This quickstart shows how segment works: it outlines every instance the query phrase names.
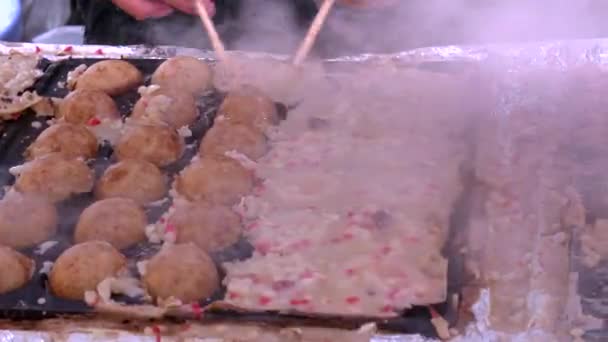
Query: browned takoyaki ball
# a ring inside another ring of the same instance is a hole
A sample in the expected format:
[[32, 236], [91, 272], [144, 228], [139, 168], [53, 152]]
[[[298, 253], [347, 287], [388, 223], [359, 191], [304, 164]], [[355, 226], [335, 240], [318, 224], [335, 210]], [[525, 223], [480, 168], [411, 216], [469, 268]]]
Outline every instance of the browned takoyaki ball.
[[152, 76], [151, 83], [163, 87], [161, 88], [175, 89], [195, 95], [198, 95], [211, 88], [212, 84], [212, 76], [210, 67], [204, 62], [193, 57], [185, 56], [176, 56], [165, 61], [159, 66]]
[[95, 157], [98, 149], [98, 141], [94, 134], [83, 125], [67, 123], [59, 123], [49, 127], [43, 131], [31, 145], [26, 150], [26, 156], [29, 160], [52, 153], [59, 153], [68, 158], [80, 158], [89, 159]]
[[42, 196], [54, 202], [65, 200], [72, 195], [90, 192], [92, 190], [94, 182], [94, 174], [84, 161], [77, 159], [73, 159], [67, 158], [58, 153], [54, 153], [40, 157], [28, 162], [20, 167], [19, 174], [14, 185], [16, 190], [23, 193]]
[[35, 196], [23, 194], [15, 191], [10, 191], [0, 203], [0, 245], [16, 248], [20, 248], [29, 247], [38, 244], [47, 240], [54, 235], [57, 230], [58, 220], [58, 215], [56, 209], [52, 203], [43, 198]]
[[142, 205], [162, 199], [166, 194], [168, 190], [167, 180], [159, 168], [153, 164], [144, 160], [130, 159], [125, 159], [109, 167], [104, 173], [97, 183], [95, 190], [96, 198], [103, 199], [115, 197], [130, 198]]
[[267, 96], [256, 88], [249, 86], [243, 86], [232, 91], [226, 96], [217, 113], [231, 124], [242, 124], [259, 131], [263, 131], [270, 126], [278, 124], [279, 118], [275, 103]]
[[122, 60], [104, 60], [91, 65], [85, 72], [80, 75], [76, 81], [76, 90], [97, 90], [102, 91], [111, 96], [119, 95], [137, 87], [143, 83], [143, 75], [134, 65]]
[[147, 224], [147, 218], [143, 209], [134, 200], [123, 198], [112, 198], [99, 201], [94, 203], [83, 211], [76, 226], [74, 238], [75, 243], [80, 243], [88, 241], [105, 241], [109, 243], [117, 249], [123, 249], [131, 246], [145, 239], [145, 228]]
[[214, 204], [227, 205], [232, 205], [238, 202], [240, 198], [249, 192], [253, 186], [253, 176], [251, 172], [246, 169], [237, 162], [226, 158], [220, 159], [202, 158], [193, 162], [180, 173], [176, 179], [175, 186], [176, 191], [190, 201], [206, 201]]
[[210, 257], [202, 250], [192, 243], [166, 246], [147, 263], [146, 271], [143, 277], [144, 284], [150, 295], [156, 299], [166, 299], [173, 297], [185, 303], [193, 302], [210, 297], [219, 288], [219, 276], [215, 265]]
[[191, 202], [183, 200], [177, 200], [175, 203], [175, 208], [168, 220], [168, 224], [175, 228], [177, 243], [183, 243], [192, 242], [202, 249], [207, 252], [214, 252], [230, 246], [234, 244], [239, 240], [242, 231], [240, 217], [229, 208], [224, 206], [209, 204], [205, 202]]
[[116, 276], [127, 264], [126, 258], [117, 250], [108, 243], [100, 241], [91, 241], [75, 245], [63, 252], [55, 262], [51, 271], [49, 279], [52, 292], [60, 298], [76, 300], [84, 300], [85, 291], [94, 291], [99, 283], [107, 278]]
[[0, 295], [20, 288], [27, 284], [31, 278], [35, 267], [34, 261], [9, 247], [4, 246], [0, 246]]
[[198, 115], [198, 110], [194, 96], [189, 93], [178, 90], [172, 90], [165, 88], [160, 88], [148, 94], [143, 95], [134, 106], [131, 116], [131, 118], [147, 123], [157, 124], [162, 123], [166, 124], [176, 129], [185, 126], [191, 125], [196, 119]]
[[210, 156], [218, 156], [225, 157], [227, 152], [234, 151], [241, 153], [252, 160], [256, 160], [263, 156], [267, 151], [267, 143], [264, 134], [247, 126], [240, 124], [231, 124], [224, 121], [220, 120], [206, 133], [201, 143], [199, 154], [201, 157]]
[[125, 129], [124, 133], [119, 140], [115, 148], [116, 154], [119, 160], [132, 159], [140, 159], [148, 161], [160, 167], [166, 166], [178, 160], [182, 155], [184, 151], [184, 140], [175, 129], [168, 126], [160, 125], [138, 124], [129, 124]]
[[120, 119], [120, 113], [113, 99], [104, 92], [99, 90], [79, 89], [70, 93], [60, 102], [59, 109], [59, 116], [66, 122], [74, 124], [90, 124], [91, 119], [95, 118], [101, 121], [106, 120], [116, 120]]

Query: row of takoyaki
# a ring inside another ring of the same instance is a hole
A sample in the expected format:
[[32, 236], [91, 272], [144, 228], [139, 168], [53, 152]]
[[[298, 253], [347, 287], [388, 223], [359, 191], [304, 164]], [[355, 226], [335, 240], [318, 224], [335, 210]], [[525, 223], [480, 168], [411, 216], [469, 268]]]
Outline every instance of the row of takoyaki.
[[[209, 67], [195, 58], [177, 57], [162, 64], [153, 75], [151, 85], [146, 88], [140, 88], [141, 97], [134, 107], [114, 145], [115, 156], [118, 162], [108, 168], [98, 182], [94, 192], [99, 200], [84, 210], [75, 229], [74, 239], [77, 244], [63, 253], [57, 260], [50, 275], [50, 283], [54, 293], [62, 298], [83, 299], [87, 291], [94, 290], [105, 279], [121, 276], [126, 266], [126, 259], [119, 251], [144, 240], [148, 221], [142, 206], [164, 198], [168, 191], [167, 178], [161, 169], [181, 159], [184, 149], [184, 140], [177, 130], [192, 123], [199, 117], [195, 98], [210, 88], [211, 83]], [[180, 245], [164, 248], [148, 261], [142, 278], [144, 286], [153, 298], [167, 298], [164, 293], [176, 290], [174, 297], [180, 294], [184, 300], [193, 301], [209, 296], [219, 285], [217, 269], [210, 257], [195, 245]], [[103, 118], [92, 117], [94, 126], [104, 126]], [[98, 63], [89, 68], [76, 83], [77, 90], [84, 76], [87, 83], [86, 75]], [[104, 263], [105, 267], [91, 267], [91, 263]], [[110, 61], [107, 63], [127, 63], [122, 61]], [[132, 74], [122, 70], [125, 75]], [[113, 89], [110, 94], [117, 95]]]

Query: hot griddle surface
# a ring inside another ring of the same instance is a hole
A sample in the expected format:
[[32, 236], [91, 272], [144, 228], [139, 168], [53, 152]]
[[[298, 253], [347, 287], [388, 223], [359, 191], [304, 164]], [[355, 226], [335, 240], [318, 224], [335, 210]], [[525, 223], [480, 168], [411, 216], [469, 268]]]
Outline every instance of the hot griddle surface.
[[[63, 300], [54, 296], [49, 290], [47, 275], [40, 272], [44, 262], [55, 261], [61, 253], [72, 245], [73, 230], [82, 210], [94, 202], [93, 194], [86, 194], [68, 199], [58, 205], [61, 222], [57, 235], [50, 239], [59, 242], [42, 255], [36, 254], [35, 248], [19, 250], [36, 261], [36, 271], [31, 281], [23, 288], [0, 296], [0, 318], [20, 320], [33, 320], [70, 315], [93, 315], [92, 309], [80, 301]], [[0, 185], [12, 185], [14, 178], [8, 171], [10, 167], [24, 163], [23, 152], [48, 125], [45, 119], [37, 118], [31, 112], [7, 124], [0, 140]], [[308, 325], [329, 327], [354, 328], [369, 322], [370, 318], [334, 317], [316, 317], [279, 313], [247, 313], [228, 310], [214, 311], [204, 315], [204, 320], [210, 322], [220, 321], [253, 322], [282, 326], [295, 325]], [[163, 169], [171, 179], [190, 162], [197, 152], [200, 140], [212, 125], [214, 116], [225, 94], [210, 92], [198, 100], [201, 117], [190, 128], [194, 136], [186, 138], [187, 149], [183, 157], [177, 162]], [[34, 84], [34, 89], [43, 96], [62, 98], [70, 92], [65, 87], [67, 74], [81, 64], [91, 65], [102, 59], [67, 59], [57, 62], [41, 61], [40, 67], [44, 69], [44, 75]], [[427, 307], [415, 307], [396, 319], [375, 320], [381, 329], [402, 333], [413, 333], [436, 338], [436, 332], [430, 321], [430, 313]], [[463, 266], [457, 252], [459, 246], [446, 246], [444, 254], [450, 255], [449, 271], [450, 277], [450, 295], [458, 293]], [[241, 240], [235, 245], [212, 255], [217, 264], [227, 261], [248, 258], [254, 250], [246, 240]], [[152, 256], [159, 250], [159, 246], [144, 242], [122, 251], [129, 259], [131, 268], [135, 268], [135, 262]], [[115, 162], [111, 145], [105, 144], [100, 146], [98, 157], [90, 163], [99, 177], [108, 166]], [[125, 59], [143, 72], [148, 85], [151, 74], [165, 60], [159, 59]], [[127, 117], [140, 95], [135, 90], [114, 98], [122, 115]], [[172, 205], [169, 199], [161, 205], [145, 207], [150, 222], [154, 222]], [[434, 306], [436, 310], [452, 323], [457, 321], [457, 309], [445, 303]], [[454, 227], [465, 223], [459, 213], [465, 212], [467, 199], [463, 198], [460, 207], [452, 221]], [[225, 290], [221, 290], [199, 304], [203, 306], [223, 297]], [[115, 297], [116, 300], [130, 304], [144, 304], [140, 300], [124, 297]], [[277, 103], [280, 114], [285, 118], [288, 107]], [[31, 124], [35, 121], [42, 123], [38, 128]], [[185, 319], [201, 319], [197, 317], [185, 317]]]

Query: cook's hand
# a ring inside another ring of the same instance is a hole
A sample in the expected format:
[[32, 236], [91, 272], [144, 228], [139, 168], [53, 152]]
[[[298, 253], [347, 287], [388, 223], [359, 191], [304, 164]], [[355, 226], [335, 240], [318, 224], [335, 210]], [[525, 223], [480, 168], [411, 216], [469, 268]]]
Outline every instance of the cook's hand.
[[[114, 4], [138, 20], [163, 17], [169, 15], [176, 9], [183, 12], [191, 14], [195, 14], [195, 6], [194, 2], [199, 0], [111, 0]], [[215, 8], [213, 0], [202, 0], [208, 11], [211, 16], [215, 14]]]
[[[200, 0], [162, 0], [166, 3], [172, 7], [178, 10], [189, 14], [193, 14], [193, 15], [197, 14], [195, 2]], [[202, 0], [203, 4], [207, 10], [208, 14], [212, 17], [215, 13], [215, 9], [214, 0]]]
[[[373, 8], [382, 7], [393, 4], [397, 2], [396, 0], [337, 0], [337, 4], [348, 6], [356, 8]], [[315, 1], [319, 7], [325, 0], [315, 0]]]

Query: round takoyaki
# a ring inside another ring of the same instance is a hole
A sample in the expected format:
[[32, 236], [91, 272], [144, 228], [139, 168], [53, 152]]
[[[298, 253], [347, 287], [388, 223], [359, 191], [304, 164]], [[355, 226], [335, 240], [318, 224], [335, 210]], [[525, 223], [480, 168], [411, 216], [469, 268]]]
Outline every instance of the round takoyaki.
[[218, 156], [225, 157], [227, 152], [234, 151], [241, 153], [252, 160], [256, 160], [264, 155], [267, 150], [267, 145], [265, 136], [259, 131], [252, 129], [247, 126], [239, 124], [230, 124], [225, 121], [218, 121], [205, 135], [200, 145], [199, 153], [201, 157], [212, 156]]
[[239, 239], [241, 235], [241, 222], [239, 216], [229, 208], [224, 206], [210, 204], [203, 202], [191, 202], [183, 200], [177, 200], [175, 203], [175, 209], [167, 222], [174, 227], [176, 234], [176, 243], [183, 243], [192, 242], [202, 249], [207, 252], [214, 252], [230, 246], [236, 243]]
[[89, 159], [95, 157], [98, 149], [98, 141], [95, 135], [83, 125], [67, 123], [59, 123], [49, 127], [43, 131], [31, 145], [27, 149], [25, 154], [28, 160], [52, 153], [59, 153], [68, 158], [80, 158]]
[[0, 275], [0, 295], [23, 287], [31, 279], [35, 266], [34, 261], [9, 247], [3, 246], [0, 245]]
[[76, 80], [76, 90], [97, 90], [102, 91], [111, 96], [119, 95], [137, 87], [143, 83], [143, 75], [135, 66], [123, 60], [105, 60], [96, 63], [87, 68]]
[[120, 113], [113, 99], [103, 91], [86, 89], [80, 89], [70, 93], [60, 102], [59, 109], [59, 116], [66, 122], [74, 124], [94, 124], [96, 119], [100, 121], [109, 120], [116, 120], [120, 119]]
[[169, 126], [159, 125], [137, 124], [131, 124], [126, 126], [124, 133], [119, 140], [115, 148], [116, 154], [119, 160], [132, 159], [140, 159], [148, 161], [160, 167], [166, 166], [178, 160], [182, 155], [184, 151], [184, 141], [177, 131]]
[[204, 62], [189, 56], [177, 56], [167, 60], [160, 65], [154, 73], [151, 80], [152, 84], [158, 85], [164, 88], [172, 89], [176, 89], [196, 95], [200, 94], [212, 87], [212, 76], [210, 67]]
[[107, 278], [116, 276], [126, 265], [127, 261], [125, 257], [109, 243], [100, 241], [91, 241], [75, 245], [63, 252], [55, 262], [51, 271], [49, 279], [52, 292], [60, 298], [76, 300], [84, 300], [85, 291], [94, 291], [98, 284]]
[[123, 249], [135, 244], [145, 239], [145, 228], [147, 224], [147, 218], [145, 213], [141, 207], [133, 200], [124, 198], [112, 198], [99, 201], [94, 203], [83, 211], [77, 223], [74, 238], [75, 243], [81, 243], [89, 241], [105, 241], [109, 243], [117, 249]]
[[232, 124], [242, 124], [255, 129], [259, 131], [263, 131], [271, 125], [275, 125], [280, 121], [275, 103], [267, 96], [256, 88], [249, 86], [243, 86], [232, 91], [226, 96], [217, 113], [225, 120]]
[[151, 296], [156, 299], [167, 299], [171, 297], [178, 299], [185, 303], [197, 301], [211, 296], [219, 288], [219, 276], [215, 265], [210, 257], [193, 243], [166, 246], [161, 251], [148, 261], [143, 279], [145, 287]]
[[143, 96], [135, 105], [130, 118], [146, 123], [157, 124], [166, 124], [176, 129], [190, 125], [197, 119], [198, 114], [198, 110], [194, 96], [189, 93], [179, 90], [169, 90], [161, 88]]
[[20, 248], [29, 247], [38, 244], [47, 240], [57, 232], [58, 216], [56, 209], [52, 203], [41, 197], [24, 194], [14, 191], [10, 191], [0, 203], [0, 245], [16, 248]]
[[117, 197], [130, 198], [142, 205], [162, 199], [166, 194], [168, 190], [167, 180], [159, 168], [153, 164], [144, 160], [130, 159], [125, 159], [107, 168], [95, 187], [95, 194], [97, 198], [102, 199]]
[[176, 191], [190, 201], [206, 201], [213, 204], [232, 205], [238, 202], [242, 196], [246, 194], [252, 189], [253, 183], [253, 176], [251, 172], [247, 170], [237, 162], [227, 158], [218, 158], [214, 159], [208, 158], [202, 158], [193, 162], [180, 173], [176, 179], [175, 184]]
[[17, 191], [27, 194], [42, 196], [54, 202], [62, 201], [73, 195], [90, 192], [92, 190], [94, 182], [94, 174], [84, 161], [77, 159], [71, 159], [57, 153], [52, 153], [35, 159], [10, 170], [18, 175], [14, 186]]

